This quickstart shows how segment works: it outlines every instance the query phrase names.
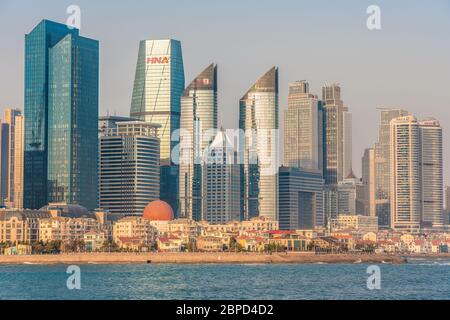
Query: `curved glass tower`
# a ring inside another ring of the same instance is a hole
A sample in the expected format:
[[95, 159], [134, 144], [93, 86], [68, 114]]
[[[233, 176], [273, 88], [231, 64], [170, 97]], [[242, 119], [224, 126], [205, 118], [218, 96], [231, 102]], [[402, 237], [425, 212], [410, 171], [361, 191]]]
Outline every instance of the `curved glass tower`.
[[161, 141], [160, 159], [162, 163], [170, 163], [171, 153], [177, 142], [171, 140], [172, 133], [180, 127], [180, 100], [184, 89], [185, 83], [181, 42], [170, 39], [168, 40], [144, 40], [140, 42], [132, 99], [130, 116], [141, 121], [159, 124], [161, 128], [159, 133]]
[[181, 216], [191, 218], [195, 220], [200, 220], [202, 216], [202, 173], [203, 155], [205, 151], [214, 137], [211, 133], [217, 129], [218, 108], [217, 105], [217, 65], [211, 64], [197, 77], [196, 77], [186, 89], [181, 100], [181, 126], [180, 157], [180, 175], [179, 180], [180, 202], [180, 212]]
[[244, 219], [248, 219], [257, 216], [263, 216], [278, 220], [278, 178], [279, 156], [278, 136], [279, 122], [278, 85], [278, 68], [273, 67], [255, 83], [240, 101], [240, 129], [245, 132], [244, 144], [244, 150], [240, 152], [242, 158], [243, 170], [241, 188]]

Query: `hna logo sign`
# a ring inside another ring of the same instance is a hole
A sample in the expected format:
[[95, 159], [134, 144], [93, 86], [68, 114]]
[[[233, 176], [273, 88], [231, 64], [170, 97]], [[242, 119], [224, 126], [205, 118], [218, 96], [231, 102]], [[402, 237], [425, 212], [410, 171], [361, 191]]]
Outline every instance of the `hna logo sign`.
[[151, 65], [158, 64], [169, 64], [170, 61], [170, 57], [164, 56], [162, 57], [147, 57], [147, 64], [153, 64]]

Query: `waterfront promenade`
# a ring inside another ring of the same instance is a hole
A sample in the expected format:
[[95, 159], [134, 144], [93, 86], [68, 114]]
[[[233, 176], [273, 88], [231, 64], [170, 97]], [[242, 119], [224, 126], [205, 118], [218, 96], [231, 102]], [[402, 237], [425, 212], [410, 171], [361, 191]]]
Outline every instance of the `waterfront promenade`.
[[0, 264], [94, 264], [145, 264], [149, 263], [160, 264], [300, 264], [335, 263], [392, 263], [396, 264], [405, 263], [404, 259], [398, 256], [386, 255], [366, 255], [338, 254], [316, 255], [312, 253], [291, 253], [287, 254], [283, 253], [264, 254], [254, 253], [138, 253], [81, 253], [77, 254], [41, 255], [0, 256]]

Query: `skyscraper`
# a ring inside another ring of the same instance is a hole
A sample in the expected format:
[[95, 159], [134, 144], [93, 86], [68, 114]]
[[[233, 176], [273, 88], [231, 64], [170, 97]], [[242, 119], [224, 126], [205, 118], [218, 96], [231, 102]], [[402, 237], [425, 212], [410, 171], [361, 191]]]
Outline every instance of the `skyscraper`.
[[445, 222], [446, 224], [450, 224], [450, 187], [448, 186], [446, 186], [445, 191], [445, 211], [446, 215]]
[[6, 203], [10, 207], [14, 205], [14, 181], [15, 161], [14, 163], [15, 155], [15, 131], [16, 117], [21, 114], [20, 110], [9, 108], [5, 110], [4, 115], [3, 123], [7, 125], [8, 134], [8, 138], [6, 142], [8, 150], [7, 151], [7, 165], [8, 167], [5, 178], [7, 178], [8, 182], [7, 190]]
[[4, 206], [8, 196], [9, 178], [9, 140], [10, 142], [9, 133], [9, 128], [8, 124], [1, 122], [0, 125], [0, 206]]
[[191, 83], [186, 89], [181, 99], [181, 121], [180, 154], [180, 173], [179, 178], [180, 216], [187, 217], [199, 221], [202, 217], [202, 166], [204, 162], [203, 156], [209, 145], [214, 138], [212, 134], [217, 128], [217, 116], [218, 112], [217, 101], [217, 65], [211, 64], [202, 72]]
[[170, 39], [166, 40], [144, 40], [140, 42], [131, 107], [131, 117], [143, 121], [161, 125], [160, 134], [161, 145], [160, 150], [161, 178], [160, 199], [169, 203], [177, 215], [178, 211], [178, 182], [179, 168], [171, 160], [171, 153], [177, 144], [176, 139], [171, 139], [173, 133], [180, 129], [180, 102], [185, 86], [185, 79], [181, 43], [176, 40]]
[[364, 211], [366, 216], [376, 217], [376, 210], [375, 199], [376, 195], [375, 190], [375, 151], [373, 148], [365, 149], [364, 155], [362, 159], [362, 182], [364, 189]]
[[25, 38], [25, 59], [24, 158], [24, 208], [37, 209], [45, 205], [50, 201], [63, 201], [82, 205], [92, 208], [96, 208], [97, 178], [97, 132], [98, 110], [98, 69], [99, 57], [97, 41], [79, 36], [79, 30], [52, 21], [42, 20]]
[[13, 207], [19, 209], [23, 209], [23, 193], [24, 187], [23, 183], [24, 175], [24, 115], [19, 115], [15, 117], [14, 140], [14, 175], [13, 179], [14, 183], [14, 200]]
[[232, 142], [226, 134], [224, 130], [221, 130], [210, 145], [207, 152], [207, 158], [203, 166], [202, 197], [203, 201], [202, 220], [207, 221], [212, 224], [225, 224], [231, 221], [239, 221], [241, 217], [240, 190], [240, 166], [237, 161], [237, 154]]
[[245, 136], [240, 139], [244, 149], [241, 153], [243, 166], [242, 183], [241, 187], [244, 217], [246, 219], [258, 216], [262, 216], [278, 220], [278, 175], [279, 159], [278, 140], [279, 118], [278, 91], [278, 68], [273, 67], [257, 81], [243, 97], [240, 101], [239, 128], [245, 132]]
[[102, 209], [106, 209], [113, 213], [140, 215], [149, 202], [159, 199], [160, 175], [159, 163], [160, 159], [159, 150], [158, 125], [136, 121], [118, 121], [114, 126], [106, 129], [100, 138], [99, 185], [99, 205]]
[[391, 223], [390, 212], [390, 203], [389, 199], [390, 195], [390, 180], [391, 170], [390, 153], [391, 151], [390, 146], [391, 142], [390, 135], [390, 121], [395, 118], [408, 115], [408, 111], [402, 109], [388, 108], [382, 108], [380, 114], [380, 119], [378, 141], [375, 145], [374, 149], [375, 153], [375, 196], [376, 214], [379, 220], [379, 226], [382, 228], [389, 228]]
[[78, 33], [67, 35], [51, 48], [49, 58], [48, 124], [48, 202], [63, 202], [73, 204], [78, 204], [90, 209], [95, 209], [97, 205], [97, 179], [99, 87], [99, 45], [98, 41], [82, 37]]
[[420, 232], [422, 206], [420, 170], [420, 139], [419, 124], [417, 120], [414, 116], [395, 117], [390, 123], [390, 166], [391, 170], [390, 181], [391, 182], [390, 195], [391, 228], [397, 231], [416, 233]]
[[309, 93], [309, 84], [305, 81], [297, 81], [289, 85], [288, 107], [285, 113], [284, 124], [284, 164], [289, 167], [312, 169], [322, 169], [323, 154], [322, 135], [322, 113], [321, 104], [316, 96]]
[[49, 79], [50, 51], [53, 47], [68, 34], [77, 34], [78, 30], [74, 29], [70, 29], [65, 25], [43, 19], [29, 34], [25, 35], [25, 68], [24, 140], [24, 207], [31, 209], [38, 209], [47, 204], [47, 199], [48, 131], [48, 109], [50, 84]]
[[422, 203], [422, 221], [425, 226], [430, 226], [434, 228], [441, 228], [444, 226], [443, 203], [443, 157], [442, 134], [442, 128], [437, 120], [433, 119], [428, 119], [419, 122], [420, 130], [421, 162], [420, 163], [421, 167]]
[[337, 84], [322, 87], [322, 95], [324, 115], [324, 176], [326, 184], [336, 184], [352, 173], [351, 166], [351, 116], [348, 112], [347, 106], [345, 107], [341, 98], [341, 87]]

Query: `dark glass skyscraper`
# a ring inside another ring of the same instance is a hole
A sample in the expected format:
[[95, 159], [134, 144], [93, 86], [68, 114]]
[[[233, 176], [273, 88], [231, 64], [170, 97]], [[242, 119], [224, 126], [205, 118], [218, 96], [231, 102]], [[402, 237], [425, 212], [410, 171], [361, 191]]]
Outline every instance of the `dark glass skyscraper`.
[[78, 36], [80, 31], [55, 22], [43, 20], [25, 37], [25, 106], [24, 110], [25, 122], [24, 163], [24, 208], [37, 209], [50, 202], [62, 201], [82, 205], [92, 209], [96, 207], [97, 184], [97, 172], [98, 80], [99, 49], [97, 41]]

